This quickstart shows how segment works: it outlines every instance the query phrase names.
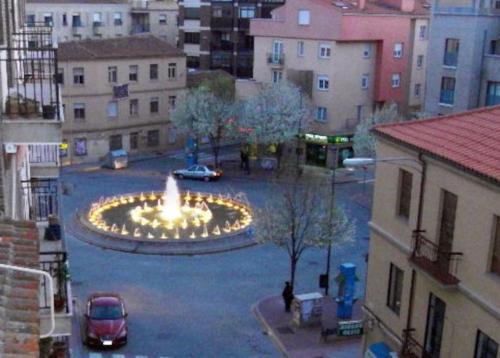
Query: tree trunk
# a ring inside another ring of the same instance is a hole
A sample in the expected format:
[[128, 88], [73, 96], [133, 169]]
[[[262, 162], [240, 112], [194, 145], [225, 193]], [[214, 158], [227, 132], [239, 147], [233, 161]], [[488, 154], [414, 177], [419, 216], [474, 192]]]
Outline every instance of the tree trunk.
[[292, 256], [290, 259], [290, 282], [292, 287], [294, 287], [296, 270], [297, 266], [298, 259]]
[[281, 162], [282, 158], [283, 146], [280, 142], [276, 146], [276, 155], [277, 165], [276, 172], [276, 176], [279, 177], [281, 168]]
[[217, 168], [218, 168], [219, 164], [218, 158], [219, 158], [220, 145], [217, 143], [212, 145], [212, 149], [214, 158], [214, 167]]

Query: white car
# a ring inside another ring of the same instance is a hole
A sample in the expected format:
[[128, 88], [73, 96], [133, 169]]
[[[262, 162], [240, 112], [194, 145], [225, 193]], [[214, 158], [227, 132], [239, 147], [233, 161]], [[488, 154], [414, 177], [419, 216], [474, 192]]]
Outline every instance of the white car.
[[188, 178], [197, 179], [201, 179], [205, 181], [215, 180], [219, 179], [222, 175], [222, 171], [214, 169], [210, 166], [200, 165], [196, 164], [191, 166], [186, 169], [179, 169], [174, 171], [173, 174], [179, 179]]

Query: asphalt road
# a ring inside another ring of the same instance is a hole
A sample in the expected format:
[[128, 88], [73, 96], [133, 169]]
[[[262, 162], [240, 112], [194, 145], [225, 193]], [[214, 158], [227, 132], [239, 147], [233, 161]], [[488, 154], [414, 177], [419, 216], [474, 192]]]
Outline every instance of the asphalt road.
[[[129, 314], [129, 344], [113, 352], [94, 352], [82, 346], [78, 331], [74, 332], [71, 342], [72, 356], [85, 358], [178, 357], [276, 357], [280, 355], [269, 338], [262, 333], [261, 328], [250, 310], [252, 305], [264, 297], [280, 293], [289, 274], [288, 257], [284, 250], [268, 244], [225, 253], [186, 257], [140, 255], [107, 250], [92, 246], [74, 238], [67, 231], [66, 242], [69, 256], [73, 293], [76, 298], [77, 308], [81, 308], [87, 296], [95, 291], [111, 291], [119, 293], [125, 300]], [[63, 171], [62, 180], [73, 188], [71, 194], [63, 196], [63, 221], [73, 220], [76, 210], [102, 196], [131, 192], [161, 190], [165, 184], [165, 175], [180, 163], [174, 159], [159, 158], [132, 164], [130, 168], [123, 171], [100, 170], [80, 171], [72, 169]], [[368, 249], [368, 230], [369, 210], [355, 200], [363, 191], [363, 185], [358, 183], [337, 185], [337, 200], [356, 222], [357, 232], [355, 240], [333, 250], [332, 275], [331, 285], [334, 285], [335, 268], [339, 263], [349, 261], [357, 264], [360, 279], [358, 293], [363, 296], [365, 269], [364, 259]], [[213, 192], [245, 192], [253, 206], [258, 206], [273, 196], [273, 187], [266, 182], [241, 178], [223, 178], [220, 182], [210, 183], [191, 181], [180, 181], [180, 188]], [[324, 271], [326, 260], [326, 249], [309, 249], [299, 263], [295, 293], [318, 291], [318, 275]], [[76, 310], [74, 327], [78, 329], [81, 310]], [[367, 184], [367, 192], [371, 192], [371, 184]]]

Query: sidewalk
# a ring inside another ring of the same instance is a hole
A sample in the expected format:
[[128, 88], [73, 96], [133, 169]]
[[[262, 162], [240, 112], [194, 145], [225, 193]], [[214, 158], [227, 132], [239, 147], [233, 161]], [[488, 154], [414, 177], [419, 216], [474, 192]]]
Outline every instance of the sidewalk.
[[[291, 322], [293, 314], [284, 312], [284, 304], [281, 296], [273, 296], [264, 299], [256, 303], [251, 309], [264, 328], [265, 332], [268, 334], [284, 356], [292, 358], [362, 358], [362, 337], [335, 339], [335, 336], [329, 336], [326, 341], [321, 338], [321, 327], [319, 326], [304, 328], [296, 328]], [[323, 308], [323, 313], [327, 315], [335, 315], [334, 306], [327, 306]]]

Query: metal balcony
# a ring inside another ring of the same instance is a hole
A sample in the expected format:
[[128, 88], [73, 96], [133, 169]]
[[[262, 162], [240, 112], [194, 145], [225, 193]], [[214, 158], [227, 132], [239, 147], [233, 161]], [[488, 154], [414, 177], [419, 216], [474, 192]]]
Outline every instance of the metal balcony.
[[463, 254], [460, 252], [451, 252], [442, 250], [439, 245], [426, 238], [420, 233], [416, 233], [414, 237], [414, 246], [413, 251], [410, 257], [410, 261], [418, 268], [425, 272], [443, 286], [448, 287], [456, 286], [460, 281], [456, 274], [459, 262]]
[[424, 348], [414, 337], [415, 330], [413, 329], [403, 331], [403, 344], [401, 352], [401, 358], [432, 358], [432, 356], [426, 352]]
[[267, 56], [267, 63], [271, 65], [280, 66], [284, 66], [285, 60], [284, 54], [282, 53], [268, 53]]

